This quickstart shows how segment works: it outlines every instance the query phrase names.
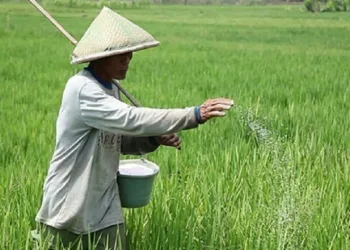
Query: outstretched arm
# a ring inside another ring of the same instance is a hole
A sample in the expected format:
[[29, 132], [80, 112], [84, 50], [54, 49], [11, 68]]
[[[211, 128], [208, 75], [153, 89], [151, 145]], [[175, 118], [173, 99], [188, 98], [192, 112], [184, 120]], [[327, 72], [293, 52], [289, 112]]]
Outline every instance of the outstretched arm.
[[90, 84], [87, 82], [79, 89], [79, 103], [80, 113], [82, 120], [87, 126], [117, 134], [128, 136], [141, 137], [159, 136], [176, 133], [183, 130], [197, 128], [199, 124], [203, 124], [208, 120], [212, 118], [225, 116], [225, 111], [230, 109], [233, 105], [233, 101], [228, 99], [221, 98], [208, 100], [200, 106], [186, 108], [168, 109], [161, 109], [141, 107], [134, 107], [126, 104], [107, 94], [94, 84]]
[[79, 101], [81, 116], [85, 124], [91, 127], [117, 134], [123, 134], [121, 135], [140, 137], [157, 136], [165, 134], [169, 134], [178, 132], [182, 130], [195, 128], [199, 126], [195, 115], [195, 107], [171, 109], [160, 109], [141, 107], [134, 107], [120, 101], [113, 97], [106, 94], [94, 84], [86, 83], [81, 89], [79, 95]]

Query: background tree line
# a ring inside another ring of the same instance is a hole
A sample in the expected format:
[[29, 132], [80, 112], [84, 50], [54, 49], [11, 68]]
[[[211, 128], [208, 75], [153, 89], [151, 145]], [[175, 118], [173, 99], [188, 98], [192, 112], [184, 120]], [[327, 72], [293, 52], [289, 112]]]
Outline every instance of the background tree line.
[[[89, 7], [106, 5], [112, 7], [129, 6], [133, 7], [154, 4], [171, 4], [194, 5], [253, 5], [276, 4], [298, 4], [303, 5], [307, 11], [314, 12], [331, 12], [350, 11], [350, 0], [36, 0], [40, 3], [46, 5], [51, 5], [73, 7], [81, 7], [85, 8]], [[27, 2], [27, 0], [0, 0], [0, 2], [12, 2], [14, 3]]]

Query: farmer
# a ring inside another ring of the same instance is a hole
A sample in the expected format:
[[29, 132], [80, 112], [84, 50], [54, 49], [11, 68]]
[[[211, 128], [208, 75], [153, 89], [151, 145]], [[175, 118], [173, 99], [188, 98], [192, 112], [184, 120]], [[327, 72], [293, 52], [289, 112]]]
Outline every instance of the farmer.
[[[125, 79], [133, 53], [138, 50], [154, 47], [159, 44], [152, 36], [142, 29], [109, 9], [104, 7], [92, 23], [77, 45], [72, 56], [72, 64], [88, 63], [87, 67], [83, 69], [68, 80], [64, 92], [56, 126], [56, 145], [44, 185], [42, 204], [36, 219], [44, 233], [43, 237], [51, 237], [52, 250], [58, 242], [66, 247], [70, 246], [74, 249], [121, 249], [116, 246], [121, 243], [125, 250], [125, 233], [124, 222], [116, 178], [120, 153], [138, 155], [154, 152], [160, 145], [179, 147], [182, 141], [174, 134], [182, 130], [195, 128], [212, 118], [225, 116], [225, 111], [233, 107], [233, 101], [229, 99], [210, 99], [200, 106], [174, 109], [158, 109], [130, 106], [120, 101], [119, 91], [111, 81]], [[77, 248], [79, 242], [85, 248]], [[91, 243], [95, 244], [88, 248]]]

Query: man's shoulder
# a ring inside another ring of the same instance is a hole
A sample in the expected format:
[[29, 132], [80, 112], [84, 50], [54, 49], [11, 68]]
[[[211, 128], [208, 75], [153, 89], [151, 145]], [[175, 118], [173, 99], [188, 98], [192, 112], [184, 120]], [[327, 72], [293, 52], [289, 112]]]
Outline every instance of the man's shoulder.
[[89, 73], [85, 70], [81, 70], [69, 78], [67, 82], [64, 90], [64, 94], [69, 96], [73, 95], [75, 96], [80, 95], [81, 92], [85, 89], [90, 89], [91, 91], [91, 88], [97, 90], [96, 88], [96, 84], [94, 80]]
[[81, 70], [74, 75], [69, 78], [66, 85], [66, 88], [81, 89], [85, 84], [92, 83], [93, 81], [93, 80], [90, 76], [85, 70]]
[[113, 95], [115, 98], [117, 95], [117, 90], [115, 86], [110, 90], [106, 91], [89, 72], [85, 70], [81, 70], [71, 77], [69, 79], [67, 82], [65, 89], [66, 94], [71, 95], [76, 95], [80, 96], [97, 94], [98, 95], [102, 94], [106, 94]]

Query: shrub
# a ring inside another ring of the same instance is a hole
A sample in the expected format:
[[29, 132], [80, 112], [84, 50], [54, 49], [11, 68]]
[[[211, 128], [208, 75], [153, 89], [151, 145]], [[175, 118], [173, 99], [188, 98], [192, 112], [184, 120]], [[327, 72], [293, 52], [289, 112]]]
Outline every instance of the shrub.
[[322, 9], [321, 4], [325, 1], [315, 0], [305, 0], [304, 3], [306, 9], [311, 12], [320, 12], [318, 11], [325, 12], [332, 12], [337, 11], [335, 12], [345, 11], [349, 11], [350, 9], [350, 0], [330, 0], [326, 1], [324, 6]]
[[305, 0], [304, 4], [307, 10], [311, 12], [319, 12], [320, 10], [320, 4], [319, 0]]

